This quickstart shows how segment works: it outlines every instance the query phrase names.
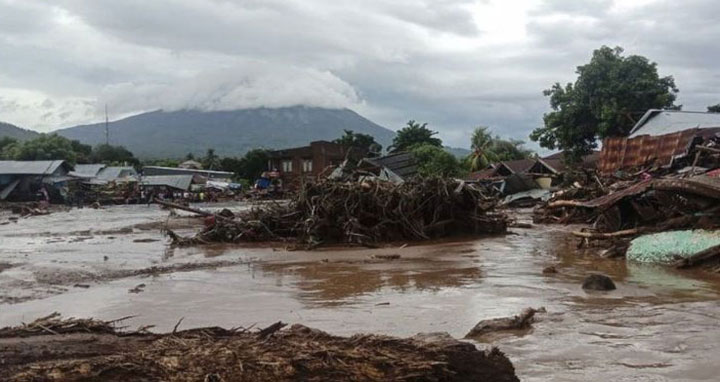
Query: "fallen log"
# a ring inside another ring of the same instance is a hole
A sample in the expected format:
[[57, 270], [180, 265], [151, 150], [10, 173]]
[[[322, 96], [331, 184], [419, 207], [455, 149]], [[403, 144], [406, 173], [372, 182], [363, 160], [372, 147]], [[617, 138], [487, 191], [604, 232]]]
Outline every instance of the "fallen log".
[[179, 204], [166, 201], [158, 198], [153, 198], [154, 202], [161, 205], [172, 208], [186, 211], [194, 213], [200, 215], [208, 217], [213, 215], [216, 219], [223, 220], [233, 220], [229, 218], [215, 213], [207, 211], [186, 206]]
[[463, 338], [470, 339], [478, 339], [487, 334], [502, 331], [529, 329], [534, 319], [535, 314], [539, 312], [545, 312], [544, 308], [537, 309], [531, 308], [526, 308], [521, 314], [512, 317], [498, 318], [479, 321]]
[[612, 232], [607, 233], [601, 232], [572, 231], [572, 235], [583, 238], [594, 239], [607, 239], [637, 235], [646, 231], [646, 230], [639, 228], [630, 229]]

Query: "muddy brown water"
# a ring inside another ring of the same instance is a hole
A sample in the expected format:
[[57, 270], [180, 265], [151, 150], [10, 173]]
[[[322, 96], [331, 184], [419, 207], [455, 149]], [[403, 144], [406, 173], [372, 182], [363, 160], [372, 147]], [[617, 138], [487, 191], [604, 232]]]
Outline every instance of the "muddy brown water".
[[[530, 331], [495, 335], [486, 338], [487, 344], [497, 345], [511, 358], [522, 381], [565, 381], [596, 380], [633, 381], [720, 381], [720, 280], [717, 276], [579, 255], [568, 231], [575, 227], [537, 226], [531, 229], [513, 229], [510, 235], [373, 249], [325, 249], [312, 252], [226, 246], [170, 248], [160, 229], [166, 222], [181, 233], [190, 234], [200, 222], [186, 215], [171, 218], [155, 206], [121, 206], [99, 210], [83, 209], [24, 219], [0, 227], [0, 326], [16, 325], [56, 311], [68, 316], [112, 319], [133, 314], [138, 316], [125, 322], [131, 329], [152, 323], [157, 331], [170, 331], [182, 317], [181, 327], [268, 325], [276, 321], [300, 323], [341, 335], [368, 332], [407, 336], [420, 332], [444, 331], [460, 338], [481, 319], [515, 315], [526, 307], [547, 308]], [[603, 272], [614, 279], [619, 289], [608, 293], [586, 293], [579, 287], [583, 278], [591, 272]], [[543, 268], [553, 265], [559, 273], [543, 275]], [[241, 205], [216, 205], [211, 208], [247, 208]]]

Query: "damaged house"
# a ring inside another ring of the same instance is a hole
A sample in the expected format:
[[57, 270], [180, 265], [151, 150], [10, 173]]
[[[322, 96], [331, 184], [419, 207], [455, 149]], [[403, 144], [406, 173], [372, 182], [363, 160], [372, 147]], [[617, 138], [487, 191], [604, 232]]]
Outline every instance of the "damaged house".
[[65, 195], [65, 189], [67, 182], [75, 179], [68, 174], [73, 170], [73, 166], [63, 160], [48, 160], [44, 161], [0, 161], [0, 200], [21, 201], [41, 200], [47, 197], [51, 202], [63, 202]]
[[313, 141], [310, 145], [273, 151], [269, 153], [268, 170], [277, 174], [284, 184], [288, 185], [297, 183], [304, 179], [309, 180], [328, 172], [328, 168], [339, 166], [346, 158], [349, 148], [343, 145], [326, 141]]
[[646, 165], [652, 165], [664, 168], [672, 167], [679, 159], [686, 158], [695, 145], [715, 136], [720, 130], [720, 113], [699, 112], [651, 109], [647, 111], [632, 129], [627, 137], [611, 137], [604, 140], [598, 168], [602, 174], [609, 174], [617, 170], [634, 168]]

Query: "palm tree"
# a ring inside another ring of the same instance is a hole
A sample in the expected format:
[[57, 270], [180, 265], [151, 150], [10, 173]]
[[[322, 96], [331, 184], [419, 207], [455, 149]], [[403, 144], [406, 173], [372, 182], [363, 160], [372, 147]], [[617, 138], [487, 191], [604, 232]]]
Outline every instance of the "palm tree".
[[488, 127], [481, 126], [474, 129], [471, 139], [471, 144], [472, 152], [469, 157], [471, 171], [478, 171], [487, 167], [492, 162], [497, 160], [495, 153], [492, 151], [493, 139]]

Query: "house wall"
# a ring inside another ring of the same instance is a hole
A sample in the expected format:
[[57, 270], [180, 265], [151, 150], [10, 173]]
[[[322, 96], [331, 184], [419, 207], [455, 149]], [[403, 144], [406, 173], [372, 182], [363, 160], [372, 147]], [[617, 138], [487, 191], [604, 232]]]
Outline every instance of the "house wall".
[[[346, 147], [335, 143], [322, 141], [313, 142], [308, 146], [284, 150], [280, 150], [272, 152], [268, 170], [273, 170], [277, 169], [283, 182], [287, 184], [299, 182], [303, 178], [311, 179], [321, 175], [326, 168], [330, 166], [336, 166], [342, 163], [345, 158], [347, 151]], [[292, 171], [285, 171], [283, 167], [283, 161], [291, 161], [292, 165]], [[304, 165], [304, 161], [311, 163], [311, 171]]]

